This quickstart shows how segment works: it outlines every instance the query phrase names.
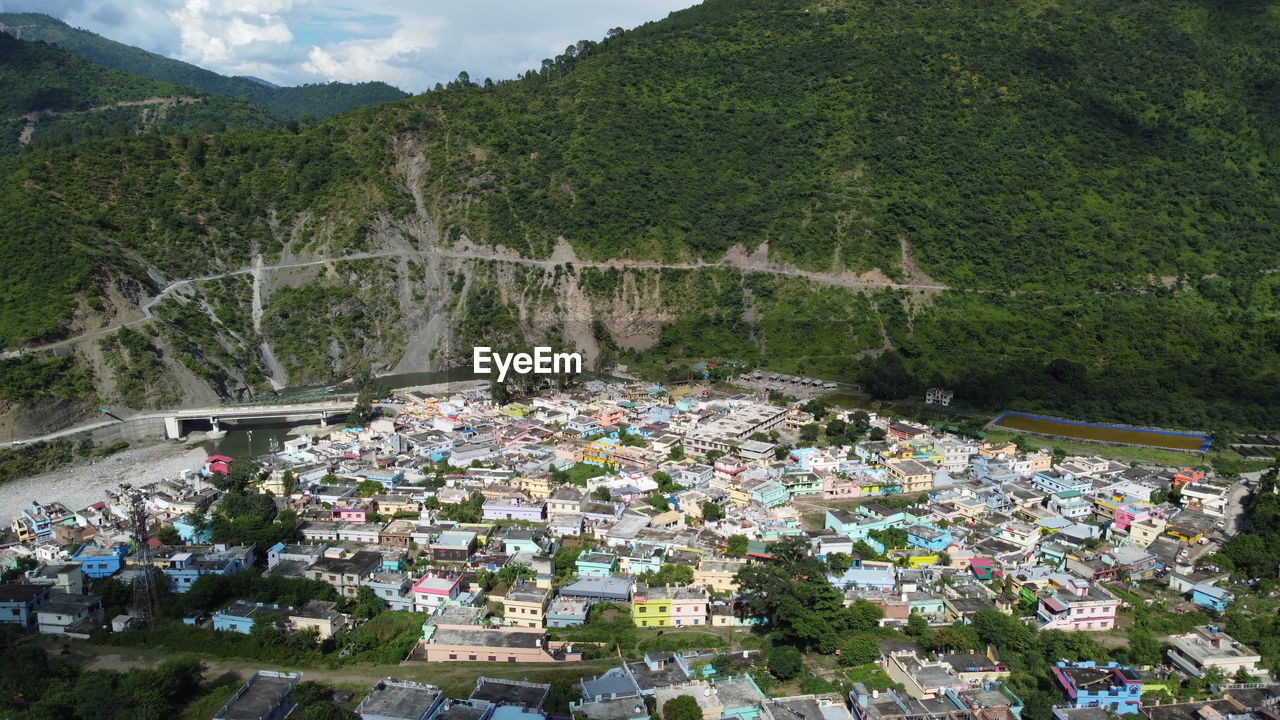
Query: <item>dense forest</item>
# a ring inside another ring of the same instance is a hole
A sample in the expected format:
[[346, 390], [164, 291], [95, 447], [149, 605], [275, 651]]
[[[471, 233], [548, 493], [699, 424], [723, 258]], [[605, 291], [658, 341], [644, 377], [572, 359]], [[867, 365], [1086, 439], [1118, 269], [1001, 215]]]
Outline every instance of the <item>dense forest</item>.
[[355, 108], [371, 106], [407, 97], [407, 93], [381, 82], [316, 84], [292, 87], [270, 87], [249, 78], [224, 76], [193, 65], [110, 40], [90, 32], [72, 27], [52, 17], [34, 13], [0, 13], [0, 28], [22, 39], [39, 40], [64, 48], [81, 57], [104, 66], [188, 88], [198, 93], [220, 95], [246, 100], [275, 114], [296, 119], [306, 116], [321, 118]]
[[[68, 336], [78, 314], [114, 284], [139, 294], [157, 289], [156, 276], [174, 278], [245, 266], [255, 251], [269, 257], [365, 252], [395, 240], [421, 247], [470, 241], [545, 259], [562, 237], [582, 259], [718, 260], [735, 245], [811, 271], [880, 273], [903, 283], [947, 284], [944, 293], [853, 293], [815, 283], [735, 270], [658, 270], [665, 318], [656, 345], [626, 351], [598, 327], [597, 339], [619, 358], [658, 371], [708, 357], [748, 360], [859, 382], [876, 397], [908, 397], [935, 383], [953, 387], [966, 405], [992, 410], [1013, 406], [1087, 418], [1196, 427], [1280, 427], [1280, 236], [1276, 167], [1280, 110], [1280, 16], [1255, 5], [1185, 0], [1135, 5], [1103, 0], [967, 4], [711, 0], [658, 22], [578, 43], [513, 81], [477, 82], [465, 75], [438, 91], [310, 124], [226, 134], [149, 134], [44, 150], [1, 162], [0, 345], [11, 347]], [[385, 278], [373, 269], [279, 296], [264, 326], [310, 376], [329, 334], [340, 357], [360, 355], [369, 334], [385, 335], [413, 309], [381, 307], [393, 294], [358, 291], [352, 278]], [[520, 325], [523, 309], [483, 285], [461, 283], [456, 290], [477, 326], [459, 330], [462, 338]], [[564, 268], [604, 309], [629, 291], [621, 276]], [[318, 322], [337, 308], [358, 309], [362, 319]]]

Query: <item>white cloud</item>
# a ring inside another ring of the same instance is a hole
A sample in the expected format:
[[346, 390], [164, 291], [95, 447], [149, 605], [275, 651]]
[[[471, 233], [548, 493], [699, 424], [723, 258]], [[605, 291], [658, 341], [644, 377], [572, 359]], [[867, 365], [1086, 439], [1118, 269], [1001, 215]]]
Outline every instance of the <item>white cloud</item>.
[[282, 84], [336, 80], [350, 82], [381, 80], [417, 92], [453, 78], [464, 69], [476, 80], [510, 78], [582, 39], [599, 40], [610, 27], [632, 27], [695, 4], [698, 0], [362, 0], [0, 0], [0, 10], [44, 12], [116, 40], [197, 64], [220, 73], [254, 75]]

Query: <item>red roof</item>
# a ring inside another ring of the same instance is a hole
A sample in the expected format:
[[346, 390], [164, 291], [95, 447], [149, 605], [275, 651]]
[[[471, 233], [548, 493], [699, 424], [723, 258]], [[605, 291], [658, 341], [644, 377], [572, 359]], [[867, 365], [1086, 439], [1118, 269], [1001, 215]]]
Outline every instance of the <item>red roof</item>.
[[216, 462], [229, 463], [233, 462], [233, 458], [221, 455], [213, 455], [208, 458], [209, 463]]

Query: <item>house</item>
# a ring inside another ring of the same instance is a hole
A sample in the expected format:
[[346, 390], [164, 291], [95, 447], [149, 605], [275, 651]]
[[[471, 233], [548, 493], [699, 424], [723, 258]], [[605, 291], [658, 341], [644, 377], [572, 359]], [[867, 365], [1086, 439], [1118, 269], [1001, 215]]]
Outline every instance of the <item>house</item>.
[[1039, 629], [1057, 629], [1069, 631], [1084, 630], [1109, 630], [1114, 628], [1119, 601], [1113, 594], [1100, 585], [1072, 576], [1061, 584], [1060, 589], [1040, 598], [1036, 616], [1041, 624]]
[[387, 677], [378, 681], [356, 708], [355, 713], [363, 720], [427, 720], [440, 708], [446, 698], [436, 686]]
[[199, 577], [206, 575], [227, 575], [251, 567], [255, 558], [254, 546], [228, 546], [220, 544], [209, 548], [197, 548], [173, 554], [162, 569], [168, 578], [171, 592], [186, 593]]
[[585, 624], [591, 603], [589, 600], [572, 598], [560, 596], [552, 600], [546, 612], [546, 627], [551, 628], [569, 627]]
[[741, 491], [745, 493], [750, 501], [757, 503], [767, 508], [774, 508], [787, 503], [790, 497], [785, 486], [778, 481], [766, 478], [759, 478], [745, 481], [740, 485]]
[[431, 572], [424, 575], [412, 587], [415, 611], [430, 613], [449, 601], [457, 599], [461, 592], [461, 583], [464, 576], [460, 573], [447, 573], [443, 574]]
[[413, 582], [411, 576], [403, 572], [375, 572], [363, 581], [362, 585], [370, 588], [376, 596], [386, 602], [389, 610], [414, 611], [414, 595], [407, 593]]
[[1241, 670], [1247, 673], [1254, 673], [1262, 657], [1213, 625], [1196, 626], [1193, 632], [1169, 636], [1168, 656], [1176, 666], [1191, 675], [1202, 678], [1209, 669], [1216, 669], [1225, 677], [1231, 677]]
[[380, 568], [382, 558], [379, 553], [372, 551], [358, 551], [346, 557], [321, 557], [311, 566], [306, 569], [305, 575], [308, 579], [325, 581], [334, 587], [340, 595], [347, 597], [355, 597], [362, 581]]
[[913, 460], [896, 460], [888, 462], [886, 466], [890, 475], [898, 481], [901, 485], [903, 493], [925, 492], [933, 488], [933, 474], [931, 470], [921, 463]]
[[94, 579], [109, 577], [120, 571], [129, 548], [121, 543], [109, 547], [87, 544], [80, 546], [71, 557], [72, 561], [78, 563], [85, 576]]
[[283, 720], [293, 709], [295, 704], [290, 693], [301, 677], [301, 673], [293, 673], [259, 670], [250, 678], [214, 716], [214, 720]]
[[616, 567], [618, 559], [613, 553], [601, 552], [582, 552], [575, 563], [575, 568], [579, 577], [606, 577], [612, 575]]
[[694, 571], [693, 582], [715, 592], [736, 592], [738, 588], [736, 574], [747, 565], [744, 561], [711, 559], [704, 555]]
[[[518, 680], [480, 676], [476, 680], [476, 685], [468, 697], [468, 701], [477, 707], [505, 706], [511, 709], [520, 708], [530, 713], [540, 714], [550, 693], [551, 685]], [[513, 716], [508, 718], [504, 717], [498, 720], [516, 720]]]
[[649, 587], [641, 585], [634, 590], [632, 598], [632, 609], [633, 623], [638, 627], [673, 627], [706, 625], [708, 621], [708, 593], [704, 588], [694, 587]]
[[45, 634], [63, 634], [87, 637], [91, 632], [104, 624], [105, 616], [102, 599], [94, 595], [72, 595], [54, 592], [50, 594], [49, 598], [35, 610], [39, 633]]
[[1191, 599], [1196, 605], [1207, 608], [1219, 613], [1224, 612], [1229, 604], [1233, 599], [1233, 595], [1229, 590], [1207, 583], [1202, 582], [1194, 585], [1191, 589]]
[[1092, 481], [1087, 477], [1078, 477], [1070, 473], [1052, 469], [1036, 471], [1031, 477], [1032, 485], [1046, 493], [1054, 493], [1074, 491], [1082, 493], [1088, 492], [1092, 487]]
[[909, 546], [923, 550], [934, 552], [944, 551], [954, 541], [950, 532], [934, 526], [925, 524], [907, 526], [906, 530]]
[[839, 692], [818, 694], [771, 698], [768, 702], [761, 703], [762, 720], [854, 720]]
[[334, 521], [342, 523], [354, 523], [365, 524], [368, 512], [367, 508], [360, 506], [339, 505], [334, 507], [331, 512], [332, 518]]
[[336, 610], [336, 602], [311, 600], [288, 614], [287, 619], [293, 631], [297, 632], [312, 629], [316, 630], [318, 639], [323, 640], [330, 638], [346, 625], [347, 617]]
[[285, 625], [287, 616], [293, 608], [268, 603], [256, 602], [236, 602], [212, 614], [213, 629], [249, 635], [256, 624], [271, 624], [282, 630]]
[[564, 597], [604, 602], [629, 602], [631, 595], [631, 581], [625, 578], [613, 577], [579, 577], [561, 588], [560, 595]]
[[548, 640], [544, 630], [529, 628], [486, 628], [479, 626], [438, 624], [431, 626], [429, 637], [422, 642], [421, 648], [427, 662], [530, 662], [534, 663], [579, 661], [583, 658], [580, 650], [572, 650], [567, 643]]
[[515, 498], [500, 498], [486, 501], [483, 506], [483, 516], [485, 520], [523, 520], [531, 522], [542, 522], [544, 515], [545, 504], [541, 502], [532, 502]]
[[1091, 661], [1069, 662], [1059, 661], [1051, 669], [1052, 675], [1070, 706], [1076, 708], [1103, 708], [1120, 715], [1139, 712], [1143, 681], [1134, 670], [1114, 662], [1098, 665]]
[[519, 584], [511, 587], [502, 599], [503, 607], [503, 617], [506, 623], [522, 627], [539, 628], [544, 626], [545, 617], [550, 598], [549, 588], [540, 590], [533, 587]]
[[28, 584], [2, 584], [0, 588], [0, 622], [15, 624], [25, 631], [32, 631], [37, 626], [37, 610], [47, 602], [53, 593], [52, 586]]
[[476, 545], [476, 533], [468, 531], [453, 530], [442, 533], [430, 542], [430, 547], [433, 560], [437, 562], [465, 562], [474, 550]]

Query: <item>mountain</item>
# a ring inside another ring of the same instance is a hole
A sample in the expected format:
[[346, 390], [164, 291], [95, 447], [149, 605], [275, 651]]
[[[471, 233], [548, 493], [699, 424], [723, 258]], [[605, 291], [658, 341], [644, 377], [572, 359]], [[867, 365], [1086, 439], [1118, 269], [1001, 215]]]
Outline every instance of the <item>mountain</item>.
[[12, 155], [27, 149], [65, 145], [110, 135], [121, 136], [153, 129], [168, 132], [215, 132], [284, 126], [286, 119], [245, 100], [219, 96], [196, 96], [185, 88], [98, 65], [44, 42], [21, 41], [0, 31], [0, 114], [5, 132], [0, 137], [0, 155]]
[[[273, 385], [329, 381], [369, 358], [378, 369], [417, 370], [468, 362], [472, 344], [573, 346], [597, 363], [681, 378], [696, 359], [730, 359], [858, 383], [875, 398], [913, 398], [932, 386], [947, 386], [972, 411], [1039, 410], [1074, 418], [1206, 429], [1280, 427], [1280, 207], [1276, 168], [1280, 146], [1280, 20], [1260, 6], [1193, 0], [1141, 4], [1080, 0], [1048, 6], [1032, 0], [972, 5], [782, 0], [709, 0], [658, 22], [574, 48], [516, 80], [483, 87], [468, 82], [297, 129], [204, 137], [148, 135], [38, 153], [1, 163], [0, 250], [0, 344], [13, 348], [62, 341], [102, 394], [125, 406], [258, 392]], [[5, 368], [15, 387], [59, 359], [37, 354]], [[49, 397], [80, 397], [84, 383], [42, 386]], [[204, 277], [170, 290], [145, 312], [141, 304], [176, 279]], [[129, 334], [79, 336], [136, 320]]]
[[407, 97], [407, 93], [381, 82], [316, 84], [293, 87], [278, 87], [254, 78], [224, 76], [199, 67], [114, 41], [84, 30], [72, 27], [61, 21], [46, 15], [33, 13], [0, 13], [0, 30], [22, 39], [43, 41], [66, 49], [88, 60], [110, 67], [188, 88], [198, 93], [225, 95], [250, 101], [281, 115], [296, 119], [305, 116], [321, 118], [355, 108], [371, 106]]

